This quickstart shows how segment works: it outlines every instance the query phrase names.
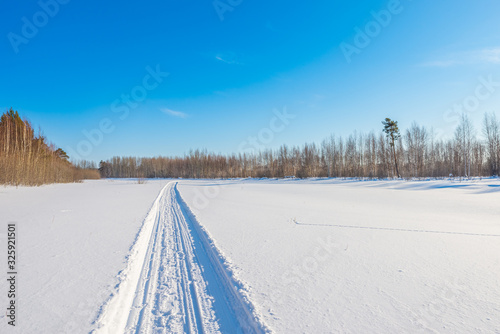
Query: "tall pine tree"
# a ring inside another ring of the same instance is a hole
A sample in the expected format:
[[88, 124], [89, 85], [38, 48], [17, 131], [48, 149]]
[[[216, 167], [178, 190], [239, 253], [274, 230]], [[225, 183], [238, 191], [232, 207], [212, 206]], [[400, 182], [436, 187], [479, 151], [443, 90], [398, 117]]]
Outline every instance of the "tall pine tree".
[[395, 141], [399, 140], [400, 136], [401, 137], [398, 126], [397, 121], [394, 121], [389, 118], [386, 118], [382, 123], [384, 126], [384, 130], [383, 130], [386, 134], [387, 138], [391, 139], [390, 140], [390, 145], [392, 149], [397, 177], [400, 178], [400, 176], [398, 168], [396, 152], [395, 145]]

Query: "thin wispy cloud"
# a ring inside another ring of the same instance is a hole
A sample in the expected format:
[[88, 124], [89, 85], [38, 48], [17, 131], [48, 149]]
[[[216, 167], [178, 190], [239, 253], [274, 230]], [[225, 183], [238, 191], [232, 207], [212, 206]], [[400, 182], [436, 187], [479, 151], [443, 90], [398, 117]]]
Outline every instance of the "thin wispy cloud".
[[172, 110], [167, 108], [161, 108], [160, 110], [164, 113], [170, 116], [176, 117], [179, 118], [185, 118], [189, 117], [189, 115], [183, 112], [179, 111]]
[[497, 48], [485, 49], [481, 51], [480, 56], [483, 60], [484, 61], [489, 63], [500, 64], [500, 47]]
[[500, 64], [500, 46], [495, 48], [487, 48], [479, 50], [456, 53], [442, 58], [444, 59], [435, 60], [422, 63], [420, 66], [429, 67], [448, 67], [461, 65], [480, 64]]
[[219, 61], [223, 62], [227, 64], [236, 65], [241, 65], [243, 64], [238, 58], [235, 53], [231, 52], [227, 52], [229, 53], [219, 53], [215, 55], [215, 59]]

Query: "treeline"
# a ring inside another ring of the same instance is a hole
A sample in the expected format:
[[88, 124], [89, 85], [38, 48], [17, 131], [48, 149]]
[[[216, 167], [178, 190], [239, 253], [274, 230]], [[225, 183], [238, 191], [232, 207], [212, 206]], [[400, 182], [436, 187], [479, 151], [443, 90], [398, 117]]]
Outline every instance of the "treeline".
[[485, 114], [482, 128], [484, 140], [479, 139], [473, 125], [467, 116], [463, 115], [452, 139], [435, 139], [433, 132], [415, 123], [403, 133], [399, 133], [396, 122], [396, 133], [393, 150], [391, 137], [383, 133], [353, 134], [345, 138], [332, 136], [318, 145], [314, 143], [291, 147], [284, 145], [275, 150], [269, 149], [261, 151], [225, 155], [196, 150], [182, 157], [157, 157], [153, 158], [117, 157], [101, 162], [99, 168], [102, 177], [191, 178], [300, 177], [343, 177], [388, 178], [397, 176], [396, 166], [401, 177], [406, 178], [432, 177], [436, 178], [453, 176], [460, 177], [487, 176], [498, 175], [500, 163], [500, 125], [495, 114]]
[[0, 116], [0, 184], [13, 185], [40, 185], [49, 183], [72, 182], [80, 181], [85, 178], [100, 178], [98, 170], [80, 168], [76, 167], [69, 162], [67, 154], [60, 148], [56, 148], [53, 144], [48, 143], [46, 138], [40, 134], [36, 134], [30, 122], [26, 119], [21, 119], [18, 112], [11, 109]]

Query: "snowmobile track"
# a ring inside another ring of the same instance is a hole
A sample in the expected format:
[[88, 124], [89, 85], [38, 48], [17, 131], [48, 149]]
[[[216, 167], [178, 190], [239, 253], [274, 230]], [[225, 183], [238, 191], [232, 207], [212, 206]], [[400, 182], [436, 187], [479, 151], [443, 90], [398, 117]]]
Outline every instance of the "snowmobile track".
[[163, 188], [146, 218], [129, 257], [127, 268], [120, 274], [121, 280], [116, 293], [106, 303], [96, 324], [95, 333], [259, 333], [267, 332], [255, 318], [247, 301], [243, 298], [230, 274], [223, 264], [219, 253], [192, 214], [177, 189], [177, 182], [171, 182]]

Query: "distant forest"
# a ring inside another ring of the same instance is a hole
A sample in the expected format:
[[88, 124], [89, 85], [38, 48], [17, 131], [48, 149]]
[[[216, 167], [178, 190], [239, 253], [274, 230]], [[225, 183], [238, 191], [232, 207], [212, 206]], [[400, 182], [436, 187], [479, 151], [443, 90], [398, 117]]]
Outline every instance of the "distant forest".
[[396, 122], [386, 118], [384, 130], [378, 133], [359, 134], [355, 133], [345, 138], [332, 136], [319, 144], [306, 144], [300, 147], [283, 145], [278, 149], [268, 149], [253, 153], [242, 153], [225, 155], [210, 153], [205, 150], [194, 150], [182, 157], [160, 157], [149, 158], [127, 157], [114, 157], [99, 164], [100, 177], [127, 178], [135, 177], [154, 178], [260, 178], [264, 177], [273, 178], [295, 177], [300, 178], [312, 177], [413, 178], [431, 177], [435, 178], [450, 177], [478, 177], [498, 175], [500, 162], [500, 125], [494, 113], [485, 114], [481, 130], [485, 139], [480, 140], [474, 127], [467, 115], [462, 115], [453, 138], [444, 140], [434, 138], [432, 132], [416, 123], [401, 133]]
[[[396, 121], [387, 119], [381, 123], [381, 132], [364, 134], [355, 132], [346, 138], [332, 136], [324, 140], [320, 144], [308, 143], [300, 147], [283, 145], [277, 149], [267, 149], [248, 153], [218, 154], [202, 150], [193, 150], [181, 157], [114, 157], [98, 164], [88, 161], [70, 162], [67, 154], [62, 149], [50, 144], [40, 131], [36, 134], [30, 122], [20, 117], [12, 108], [0, 117], [0, 184], [13, 185], [37, 185], [60, 182], [76, 182], [84, 179], [111, 178], [276, 178], [296, 177], [300, 178], [317, 177], [364, 178], [425, 178], [498, 176], [500, 167], [500, 123], [494, 113], [485, 114], [480, 130], [475, 128], [466, 114], [462, 115], [453, 137], [449, 139], [436, 139], [431, 131], [414, 123], [406, 130], [400, 131]], [[481, 139], [478, 135], [479, 130], [483, 135]]]
[[21, 119], [18, 112], [11, 109], [0, 116], [0, 184], [11, 185], [40, 185], [50, 183], [73, 182], [79, 181], [86, 178], [99, 178], [100, 176], [97, 170], [78, 168], [68, 161], [68, 156], [61, 148], [57, 148], [52, 144], [48, 143], [46, 138], [40, 132], [36, 134], [31, 124], [27, 119]]

